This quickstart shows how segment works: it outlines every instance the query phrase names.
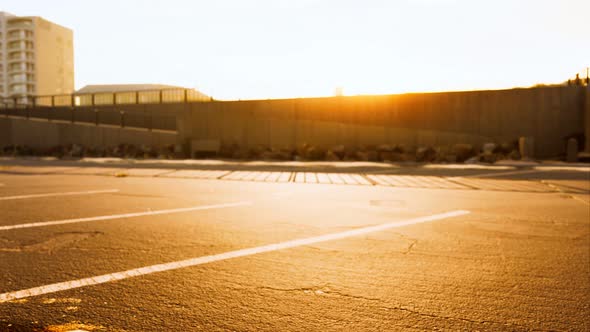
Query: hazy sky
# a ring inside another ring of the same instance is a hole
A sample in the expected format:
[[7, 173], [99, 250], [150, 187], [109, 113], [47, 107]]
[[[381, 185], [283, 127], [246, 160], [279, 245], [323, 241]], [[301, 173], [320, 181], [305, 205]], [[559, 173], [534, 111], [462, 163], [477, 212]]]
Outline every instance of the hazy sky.
[[122, 83], [159, 83], [194, 87], [219, 99], [243, 99], [333, 95], [336, 88], [341, 86], [347, 95], [419, 91], [505, 88], [563, 81], [590, 65], [590, 0], [311, 0], [177, 0], [155, 1], [142, 0], [4, 0], [0, 9], [18, 15], [41, 16], [74, 30], [76, 88], [89, 84]]

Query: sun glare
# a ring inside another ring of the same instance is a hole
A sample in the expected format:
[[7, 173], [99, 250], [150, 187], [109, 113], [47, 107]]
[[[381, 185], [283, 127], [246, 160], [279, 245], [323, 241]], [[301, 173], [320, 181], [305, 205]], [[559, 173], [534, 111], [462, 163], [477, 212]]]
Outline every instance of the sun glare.
[[[564, 1], [558, 6], [552, 1], [514, 1], [502, 0], [484, 3], [464, 0], [376, 1], [279, 1], [261, 0], [252, 4], [233, 0], [204, 3], [178, 1], [152, 2], [104, 0], [100, 5], [62, 0], [51, 1], [9, 1], [6, 10], [21, 13], [42, 13], [49, 19], [75, 28], [76, 89], [91, 84], [156, 83], [198, 88], [218, 99], [258, 99], [291, 97], [397, 93], [427, 91], [494, 89], [530, 86], [540, 83], [561, 83], [581, 68], [589, 65], [590, 47], [584, 29], [590, 2], [576, 0]], [[133, 25], [129, 24], [129, 12], [133, 12]], [[341, 92], [335, 93], [337, 87], [346, 87]], [[103, 24], [106, 16], [110, 24]]]

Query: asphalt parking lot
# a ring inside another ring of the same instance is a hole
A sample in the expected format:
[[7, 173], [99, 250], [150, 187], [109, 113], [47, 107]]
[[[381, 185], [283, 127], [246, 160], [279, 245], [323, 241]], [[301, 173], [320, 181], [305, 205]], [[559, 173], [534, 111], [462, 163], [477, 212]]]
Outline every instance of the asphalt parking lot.
[[590, 173], [585, 169], [477, 169], [465, 170], [416, 168], [364, 173], [233, 170], [187, 170], [20, 165], [0, 168], [0, 331], [92, 331], [204, 331], [399, 330], [590, 330]]

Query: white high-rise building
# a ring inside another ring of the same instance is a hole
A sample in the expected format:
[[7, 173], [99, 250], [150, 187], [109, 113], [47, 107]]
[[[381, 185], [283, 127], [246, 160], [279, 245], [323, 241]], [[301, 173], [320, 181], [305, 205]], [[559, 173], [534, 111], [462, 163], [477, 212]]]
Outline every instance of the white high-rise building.
[[14, 99], [26, 102], [33, 96], [68, 94], [73, 93], [74, 86], [73, 32], [69, 29], [48, 21], [40, 17], [31, 16], [21, 17], [4, 12], [0, 12], [0, 97]]

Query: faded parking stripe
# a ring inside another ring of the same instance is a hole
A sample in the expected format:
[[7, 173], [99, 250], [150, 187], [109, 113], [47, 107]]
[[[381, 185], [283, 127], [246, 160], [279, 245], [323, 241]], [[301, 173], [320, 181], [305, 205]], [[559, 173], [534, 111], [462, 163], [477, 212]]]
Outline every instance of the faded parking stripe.
[[13, 200], [49, 197], [67, 196], [82, 195], [100, 194], [107, 193], [114, 193], [120, 191], [117, 189], [109, 189], [107, 190], [81, 191], [77, 192], [62, 192], [52, 193], [36, 194], [26, 195], [8, 196], [0, 197], [0, 201]]
[[62, 220], [42, 222], [31, 223], [12, 225], [4, 226], [0, 226], [0, 231], [26, 228], [41, 227], [66, 224], [87, 222], [118, 219], [146, 216], [169, 214], [211, 209], [215, 209], [250, 205], [252, 202], [241, 202], [220, 204], [189, 207], [185, 208], [171, 209], [152, 211], [140, 212], [123, 214], [81, 218]]

